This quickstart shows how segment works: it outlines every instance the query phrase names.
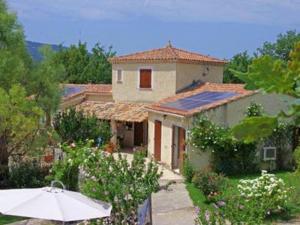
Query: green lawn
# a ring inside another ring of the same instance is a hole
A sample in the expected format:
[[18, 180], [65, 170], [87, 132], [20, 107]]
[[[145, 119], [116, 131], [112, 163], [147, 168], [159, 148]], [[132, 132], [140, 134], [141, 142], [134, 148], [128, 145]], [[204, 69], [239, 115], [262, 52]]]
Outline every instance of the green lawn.
[[19, 221], [24, 219], [25, 218], [10, 216], [5, 216], [1, 215], [3, 216], [0, 215], [0, 225], [8, 224], [11, 223]]
[[[292, 172], [287, 172], [283, 171], [285, 172], [277, 172], [275, 173], [276, 175], [284, 180], [287, 186], [294, 187], [294, 191], [291, 194], [291, 199], [288, 205], [292, 217], [300, 214], [300, 176], [296, 175]], [[190, 183], [186, 183], [186, 186], [192, 200], [195, 206], [198, 206], [203, 209], [204, 208], [211, 208], [211, 205], [210, 205], [205, 202], [205, 198], [201, 191], [192, 184]], [[259, 174], [257, 175], [242, 176], [230, 177], [228, 179], [228, 185], [224, 193], [224, 197], [226, 198], [226, 196], [230, 196], [237, 193], [238, 192], [237, 187], [237, 185], [240, 179], [251, 179], [255, 178], [259, 176]]]

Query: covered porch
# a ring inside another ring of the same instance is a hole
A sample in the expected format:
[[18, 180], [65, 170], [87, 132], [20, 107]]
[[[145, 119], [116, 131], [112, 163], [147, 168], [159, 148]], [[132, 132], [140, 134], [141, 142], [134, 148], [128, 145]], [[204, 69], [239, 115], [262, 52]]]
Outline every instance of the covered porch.
[[95, 115], [98, 119], [103, 120], [109, 121], [111, 126], [112, 136], [111, 140], [112, 144], [119, 146], [123, 150], [130, 153], [136, 148], [147, 148], [148, 142], [148, 113], [146, 109], [147, 104], [139, 103], [126, 103], [104, 102], [86, 101], [76, 106], [76, 109], [82, 111], [88, 115]]

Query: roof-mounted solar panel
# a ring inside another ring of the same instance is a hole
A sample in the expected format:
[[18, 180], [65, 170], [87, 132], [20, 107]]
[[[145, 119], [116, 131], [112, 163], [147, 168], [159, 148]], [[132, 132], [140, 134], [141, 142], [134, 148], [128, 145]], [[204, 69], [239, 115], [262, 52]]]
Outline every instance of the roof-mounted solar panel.
[[84, 89], [84, 87], [80, 86], [75, 86], [71, 87], [64, 87], [64, 89], [63, 96], [65, 97], [78, 93], [82, 92]]
[[194, 95], [181, 99], [179, 99], [175, 101], [166, 103], [161, 105], [163, 107], [171, 108], [186, 111], [190, 110], [209, 104], [232, 97], [237, 95], [237, 93], [233, 92], [218, 92], [206, 91], [198, 94]]

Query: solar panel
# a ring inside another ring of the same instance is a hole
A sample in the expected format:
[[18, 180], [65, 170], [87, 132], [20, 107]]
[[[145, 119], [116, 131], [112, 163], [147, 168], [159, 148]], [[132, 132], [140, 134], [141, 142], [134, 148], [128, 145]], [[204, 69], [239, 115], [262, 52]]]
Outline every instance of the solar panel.
[[70, 95], [71, 95], [81, 92], [84, 88], [85, 87], [75, 86], [73, 87], [65, 87], [64, 89], [63, 96], [66, 97]]
[[181, 99], [177, 100], [173, 102], [169, 102], [162, 105], [164, 107], [177, 109], [187, 111], [187, 110], [191, 110], [202, 106], [205, 105], [232, 97], [238, 94], [234, 92], [220, 92], [206, 91], [198, 94]]

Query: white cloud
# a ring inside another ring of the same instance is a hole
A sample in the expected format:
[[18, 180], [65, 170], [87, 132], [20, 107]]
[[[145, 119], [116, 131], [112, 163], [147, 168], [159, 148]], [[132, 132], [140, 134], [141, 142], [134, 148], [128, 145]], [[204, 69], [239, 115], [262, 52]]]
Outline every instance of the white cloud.
[[19, 13], [21, 17], [33, 17], [37, 14], [41, 17], [62, 16], [74, 19], [103, 20], [105, 19], [116, 20], [129, 20], [138, 16], [143, 16], [154, 17], [166, 21], [200, 21], [223, 22], [254, 23], [262, 24], [293, 25], [300, 23], [300, 18], [299, 14], [300, 8], [300, 0], [21, 0], [8, 0], [10, 6]]

